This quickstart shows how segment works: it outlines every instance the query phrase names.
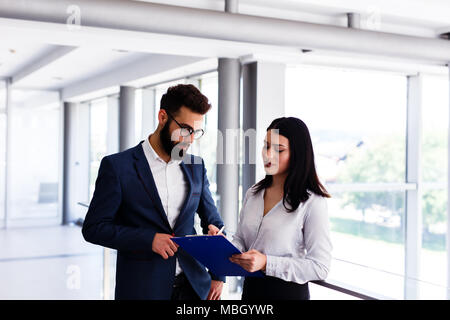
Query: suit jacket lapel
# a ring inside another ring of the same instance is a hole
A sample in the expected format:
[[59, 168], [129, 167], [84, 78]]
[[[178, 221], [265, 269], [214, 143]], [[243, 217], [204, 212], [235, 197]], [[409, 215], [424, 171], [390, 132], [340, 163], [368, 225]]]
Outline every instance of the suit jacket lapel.
[[135, 149], [134, 154], [135, 159], [136, 159], [134, 164], [139, 178], [143, 184], [145, 189], [147, 193], [150, 197], [153, 203], [157, 210], [160, 214], [162, 219], [167, 227], [171, 230], [172, 229], [168, 220], [167, 215], [163, 208], [161, 200], [158, 193], [156, 185], [147, 160], [141, 145], [140, 143]]

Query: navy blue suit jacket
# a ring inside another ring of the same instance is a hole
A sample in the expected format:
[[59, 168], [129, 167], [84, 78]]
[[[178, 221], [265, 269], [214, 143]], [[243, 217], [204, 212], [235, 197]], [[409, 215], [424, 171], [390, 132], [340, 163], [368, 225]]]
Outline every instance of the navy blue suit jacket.
[[104, 157], [101, 162], [93, 196], [82, 229], [82, 233], [86, 241], [106, 247], [118, 250], [117, 257], [115, 299], [152, 299], [165, 300], [171, 298], [177, 257], [180, 265], [192, 286], [201, 299], [206, 299], [210, 289], [211, 279], [226, 281], [224, 277], [217, 277], [208, 273], [204, 266], [180, 248], [175, 255], [166, 260], [152, 250], [152, 244], [155, 233], [173, 234], [179, 236], [195, 234], [194, 219], [196, 211], [200, 217], [203, 233], [207, 233], [209, 223], [221, 228], [224, 224], [218, 212], [211, 195], [203, 159], [199, 157], [187, 154], [180, 165], [188, 182], [188, 193], [174, 227], [171, 228], [164, 210], [148, 163], [140, 142], [138, 145], [125, 151]]

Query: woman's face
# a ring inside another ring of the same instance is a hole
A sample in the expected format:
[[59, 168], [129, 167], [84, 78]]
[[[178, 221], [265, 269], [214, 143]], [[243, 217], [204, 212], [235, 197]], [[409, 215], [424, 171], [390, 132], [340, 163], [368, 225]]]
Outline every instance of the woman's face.
[[274, 175], [287, 173], [289, 169], [289, 157], [290, 159], [289, 140], [285, 137], [278, 134], [276, 129], [272, 129], [267, 132], [264, 142], [264, 145], [262, 150], [262, 154], [264, 165], [265, 172], [269, 175]]

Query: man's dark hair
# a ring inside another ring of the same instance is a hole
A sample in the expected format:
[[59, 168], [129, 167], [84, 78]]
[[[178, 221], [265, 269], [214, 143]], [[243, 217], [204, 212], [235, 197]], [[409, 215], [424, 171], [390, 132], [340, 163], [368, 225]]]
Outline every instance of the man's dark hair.
[[162, 96], [160, 104], [160, 108], [166, 110], [175, 115], [179, 110], [183, 106], [184, 106], [195, 112], [203, 115], [208, 112], [211, 107], [211, 105], [208, 101], [207, 97], [202, 94], [194, 85], [190, 84], [179, 84], [168, 88], [166, 93]]

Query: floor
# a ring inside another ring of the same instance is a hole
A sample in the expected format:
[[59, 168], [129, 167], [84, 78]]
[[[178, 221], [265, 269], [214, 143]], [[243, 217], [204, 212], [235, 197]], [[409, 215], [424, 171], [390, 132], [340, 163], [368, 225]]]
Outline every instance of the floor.
[[0, 230], [0, 242], [1, 246], [0, 257], [0, 299], [101, 299], [103, 286], [103, 248], [85, 242], [81, 234], [81, 228], [77, 226], [51, 227], [4, 229]]

